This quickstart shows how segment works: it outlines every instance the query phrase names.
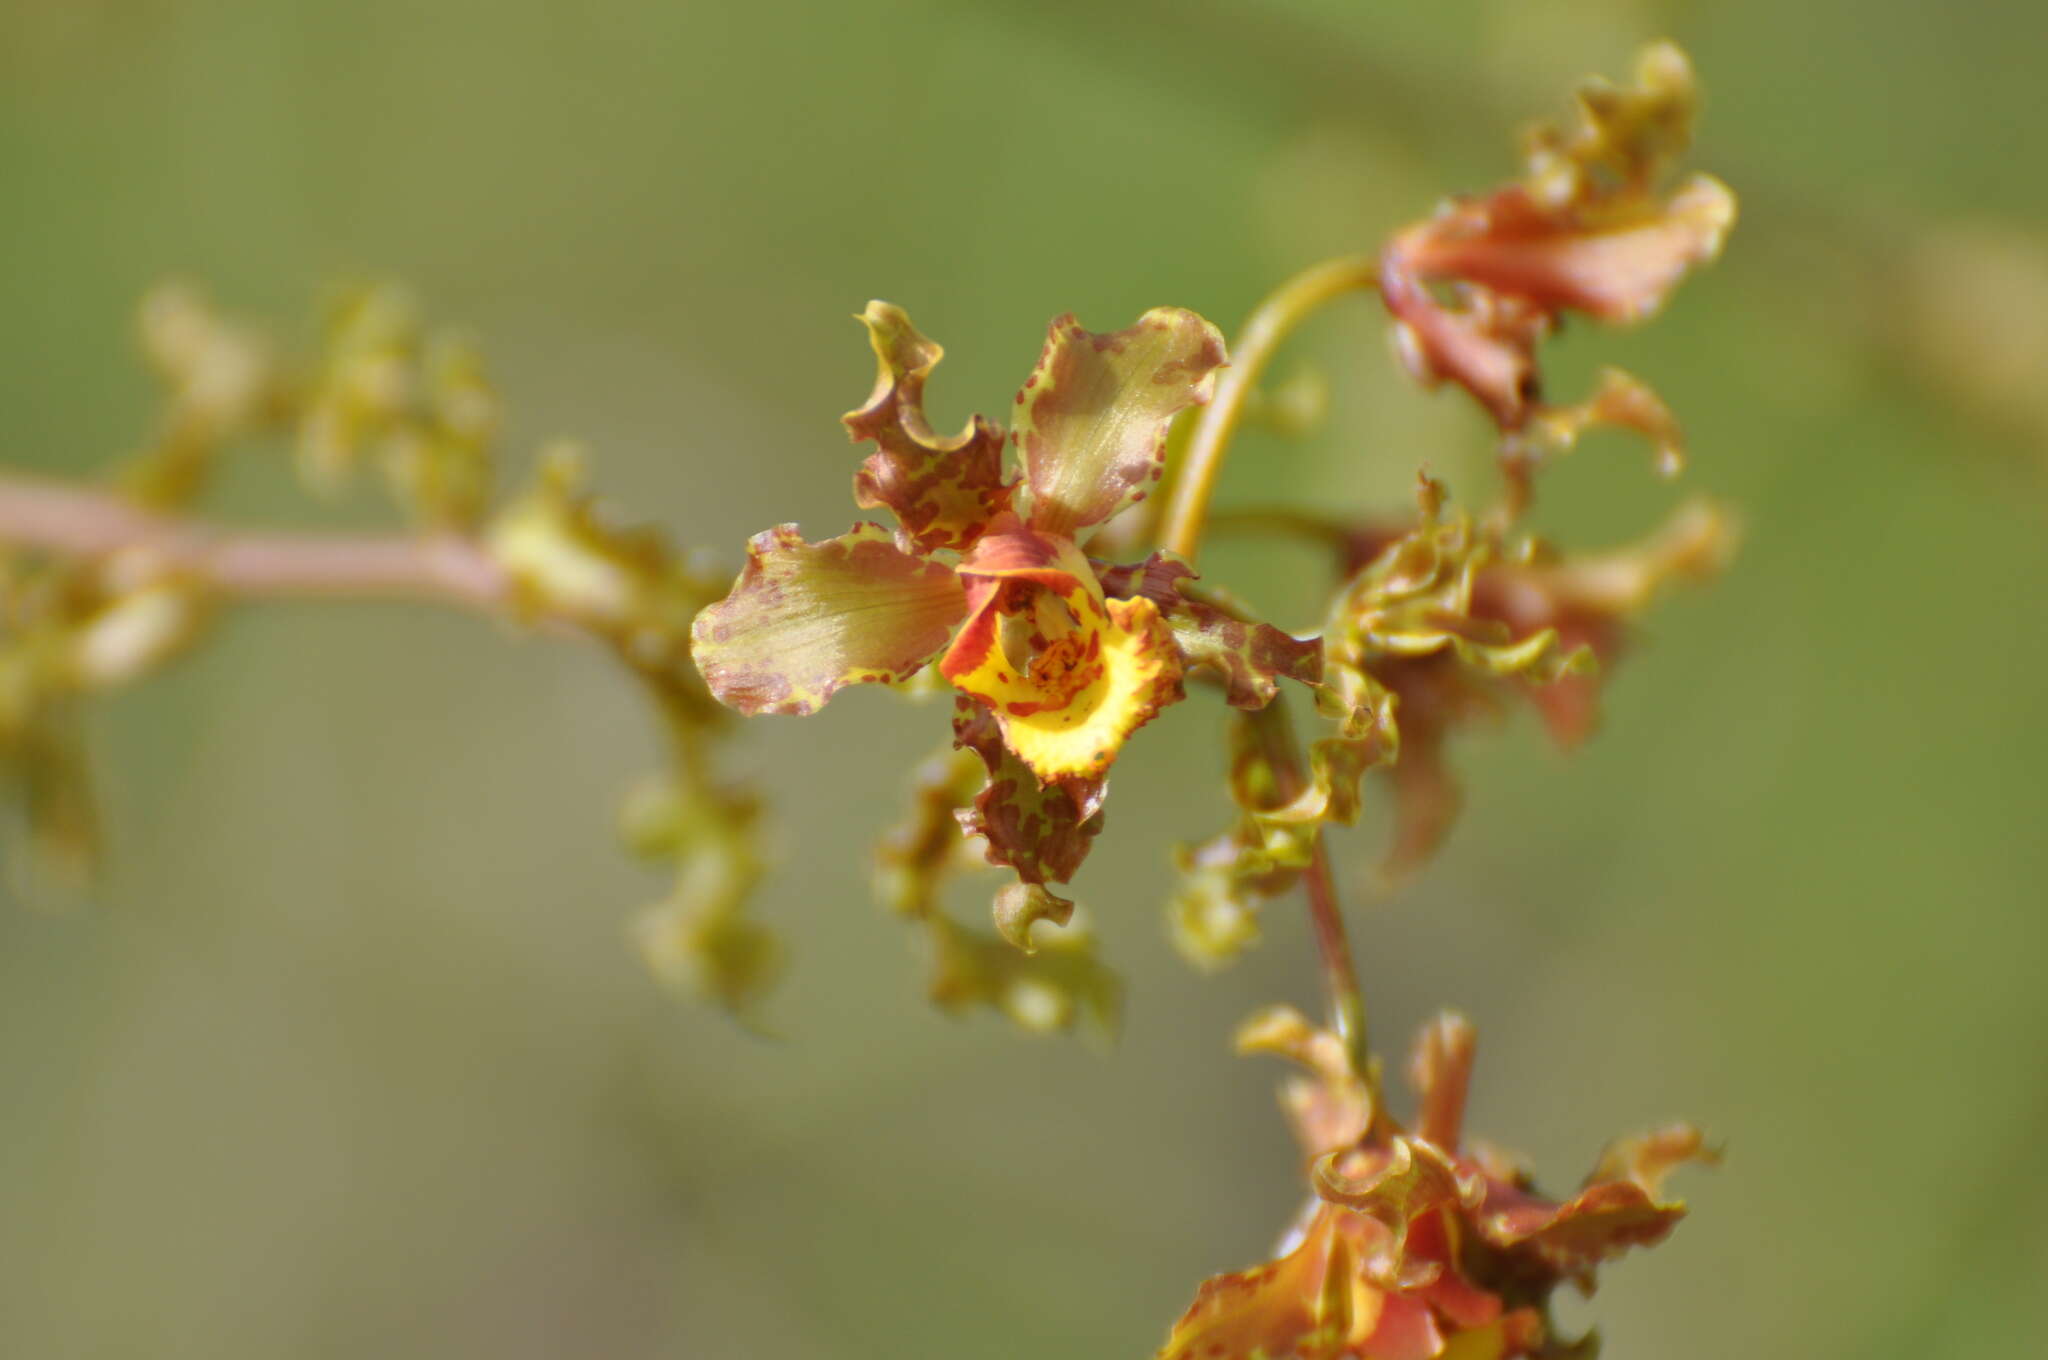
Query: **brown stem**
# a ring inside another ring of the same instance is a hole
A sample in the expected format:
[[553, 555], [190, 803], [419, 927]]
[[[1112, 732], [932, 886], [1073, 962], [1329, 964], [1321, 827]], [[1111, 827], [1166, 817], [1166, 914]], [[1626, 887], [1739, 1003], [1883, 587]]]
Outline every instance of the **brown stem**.
[[[1319, 828], [1301, 881], [1331, 1009], [1332, 1026], [1351, 1054], [1358, 1071], [1369, 1084], [1375, 1109], [1378, 1105], [1377, 1076], [1370, 1049], [1365, 998], [1358, 979], [1323, 834]], [[1274, 770], [1280, 799], [1284, 802], [1299, 796], [1305, 782], [1301, 753], [1288, 717], [1284, 696], [1278, 696], [1263, 709], [1250, 716], [1259, 729], [1261, 742]]]
[[166, 568], [191, 575], [222, 592], [250, 597], [325, 595], [425, 597], [491, 611], [505, 606], [510, 594], [510, 579], [479, 543], [448, 532], [417, 536], [232, 532], [202, 522], [147, 511], [108, 493], [17, 474], [0, 474], [0, 546], [38, 549], [61, 556], [98, 557], [129, 549], [145, 550]]

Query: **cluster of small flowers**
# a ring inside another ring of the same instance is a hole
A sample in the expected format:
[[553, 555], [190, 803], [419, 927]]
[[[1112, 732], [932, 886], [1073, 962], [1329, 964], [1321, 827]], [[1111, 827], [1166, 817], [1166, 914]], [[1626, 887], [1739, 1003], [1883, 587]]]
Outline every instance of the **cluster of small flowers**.
[[[690, 620], [720, 593], [716, 576], [678, 554], [658, 532], [610, 524], [584, 491], [585, 456], [567, 445], [545, 451], [529, 488], [501, 497], [494, 474], [501, 407], [476, 349], [457, 332], [427, 329], [407, 295], [392, 287], [349, 288], [330, 299], [315, 360], [299, 365], [256, 327], [222, 314], [188, 286], [165, 285], [140, 306], [141, 348], [164, 386], [163, 410], [150, 442], [116, 469], [117, 496], [8, 477], [0, 506], [0, 773], [8, 812], [40, 853], [5, 856], [10, 866], [56, 866], [77, 887], [88, 883], [99, 837], [75, 701], [149, 675], [200, 637], [217, 609], [246, 595], [399, 593], [446, 598], [541, 630], [579, 634], [609, 648], [642, 686], [668, 741], [666, 769], [626, 800], [623, 831], [631, 849], [671, 869], [673, 889], [639, 919], [635, 934], [656, 973], [739, 1010], [754, 1004], [779, 972], [780, 947], [744, 910], [759, 871], [756, 799], [717, 774], [710, 744], [731, 716], [711, 699], [689, 658]], [[411, 531], [384, 539], [236, 533], [189, 517], [237, 446], [282, 441], [311, 491], [338, 495], [365, 466], [378, 469]]]

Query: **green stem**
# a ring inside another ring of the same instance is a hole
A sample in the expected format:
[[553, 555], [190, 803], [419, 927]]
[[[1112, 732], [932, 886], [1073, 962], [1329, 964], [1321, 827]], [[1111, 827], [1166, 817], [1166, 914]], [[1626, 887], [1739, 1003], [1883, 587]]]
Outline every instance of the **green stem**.
[[1326, 302], [1349, 293], [1370, 290], [1377, 285], [1377, 261], [1371, 256], [1332, 259], [1293, 276], [1260, 303], [1231, 347], [1231, 365], [1221, 374], [1214, 397], [1200, 412], [1178, 471], [1160, 537], [1161, 546], [1191, 562], [1195, 557], [1217, 476], [1248, 402], [1281, 342], [1310, 314]]

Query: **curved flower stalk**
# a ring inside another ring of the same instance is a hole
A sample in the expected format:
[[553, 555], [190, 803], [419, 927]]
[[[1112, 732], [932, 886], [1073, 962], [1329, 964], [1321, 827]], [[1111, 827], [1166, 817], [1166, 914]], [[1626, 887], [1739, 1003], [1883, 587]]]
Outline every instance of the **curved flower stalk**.
[[1216, 329], [1190, 311], [1156, 308], [1122, 331], [1091, 333], [1066, 316], [1053, 322], [1037, 365], [1016, 396], [1009, 438], [1018, 453], [1017, 477], [1004, 478], [1002, 432], [978, 415], [955, 437], [935, 435], [923, 412], [923, 386], [943, 353], [895, 307], [876, 301], [862, 314], [880, 370], [870, 401], [843, 418], [852, 437], [876, 445], [854, 478], [857, 504], [894, 512], [896, 530], [865, 522], [838, 538], [806, 543], [795, 525], [776, 526], [749, 541], [747, 564], [728, 596], [697, 616], [693, 652], [713, 695], [744, 713], [812, 714], [845, 685], [908, 680], [930, 664], [956, 689], [954, 742], [980, 757], [987, 778], [962, 823], [985, 842], [988, 862], [1011, 868], [1028, 888], [1021, 912], [1062, 921], [1072, 906], [1043, 886], [1071, 878], [1100, 827], [1107, 771], [1129, 736], [1182, 694], [1186, 670], [1205, 665], [1223, 677], [1232, 703], [1255, 708], [1270, 700], [1280, 674], [1311, 683], [1320, 671], [1318, 646], [1236, 618], [1181, 588], [1192, 572], [1162, 555], [1122, 568], [1090, 560], [1078, 537], [1142, 500], [1161, 474], [1169, 425], [1182, 410], [1207, 400], [1225, 353]]
[[1539, 1194], [1521, 1168], [1495, 1149], [1464, 1139], [1462, 1124], [1476, 1036], [1468, 1021], [1448, 1012], [1422, 1029], [1408, 1069], [1419, 1098], [1412, 1132], [1376, 1107], [1367, 1081], [1337, 1037], [1282, 1006], [1253, 1018], [1239, 1033], [1239, 1051], [1280, 1053], [1308, 1070], [1283, 1089], [1282, 1103], [1307, 1161], [1313, 1197], [1269, 1264], [1207, 1280], [1159, 1353], [1160, 1360], [1263, 1356], [1319, 1360], [1490, 1360], [1591, 1355], [1594, 1340], [1561, 1340], [1550, 1323], [1546, 1301], [1561, 1283], [1591, 1294], [1598, 1267], [1631, 1248], [1659, 1243], [1685, 1213], [1684, 1203], [1663, 1198], [1662, 1183], [1671, 1169], [1689, 1160], [1714, 1161], [1696, 1128], [1679, 1124], [1609, 1144], [1579, 1192], [1561, 1202]]
[[1683, 452], [1668, 410], [1648, 387], [1615, 369], [1603, 372], [1596, 395], [1579, 405], [1546, 406], [1536, 359], [1537, 344], [1572, 310], [1611, 323], [1632, 324], [1655, 314], [1687, 271], [1717, 257], [1737, 214], [1733, 193], [1712, 176], [1695, 175], [1667, 193], [1658, 184], [1689, 144], [1699, 94], [1690, 63], [1676, 46], [1663, 42], [1644, 49], [1628, 89], [1595, 81], [1580, 90], [1571, 126], [1539, 125], [1525, 137], [1525, 178], [1485, 196], [1450, 200], [1436, 215], [1395, 234], [1382, 255], [1379, 289], [1395, 320], [1400, 352], [1411, 371], [1423, 382], [1451, 381], [1466, 388], [1501, 429], [1503, 461], [1525, 491], [1526, 468], [1568, 448], [1590, 426], [1608, 424], [1634, 429], [1653, 441], [1662, 467], [1675, 472]]

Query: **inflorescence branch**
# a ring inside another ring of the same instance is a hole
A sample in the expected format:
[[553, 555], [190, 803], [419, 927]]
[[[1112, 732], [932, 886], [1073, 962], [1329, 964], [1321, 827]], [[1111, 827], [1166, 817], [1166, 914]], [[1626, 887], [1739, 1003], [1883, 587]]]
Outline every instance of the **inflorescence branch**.
[[[1381, 882], [1396, 883], [1428, 862], [1455, 822], [1461, 795], [1446, 754], [1454, 733], [1523, 701], [1564, 745], [1596, 725], [1603, 673], [1630, 643], [1634, 618], [1667, 583], [1708, 577], [1731, 551], [1732, 523], [1709, 502], [1685, 503], [1636, 544], [1568, 555], [1523, 524], [1540, 472], [1600, 426], [1642, 435], [1667, 475], [1683, 462], [1679, 423], [1646, 383], [1609, 368], [1578, 403], [1545, 399], [1539, 350], [1569, 314], [1624, 325], [1653, 316], [1689, 270], [1714, 258], [1734, 220], [1734, 195], [1708, 175], [1664, 183], [1688, 143], [1697, 90], [1684, 55], [1660, 43], [1642, 53], [1631, 85], [1589, 84], [1570, 121], [1526, 134], [1524, 175], [1486, 194], [1451, 200], [1380, 248], [1305, 269], [1262, 300], [1229, 353], [1220, 331], [1190, 310], [1162, 306], [1106, 333], [1057, 316], [1003, 423], [976, 414], [954, 435], [931, 428], [923, 392], [943, 353], [899, 308], [876, 300], [860, 316], [877, 363], [874, 389], [841, 423], [868, 451], [852, 478], [855, 504], [893, 519], [813, 541], [788, 522], [753, 535], [737, 578], [709, 575], [652, 530], [619, 528], [594, 510], [576, 450], [552, 449], [529, 486], [501, 499], [492, 472], [499, 410], [477, 354], [458, 337], [423, 331], [403, 295], [371, 288], [340, 298], [312, 369], [292, 369], [259, 334], [172, 287], [144, 303], [143, 345], [169, 389], [157, 437], [107, 491], [0, 473], [0, 764], [47, 841], [87, 842], [69, 701], [145, 675], [196, 637], [216, 604], [293, 596], [429, 600], [599, 642], [640, 682], [669, 739], [667, 765], [625, 801], [624, 839], [673, 873], [673, 888], [635, 929], [650, 965], [746, 1016], [780, 968], [779, 944], [743, 912], [761, 873], [755, 797], [717, 777], [712, 742], [737, 714], [807, 716], [850, 686], [879, 685], [950, 698], [950, 740], [914, 772], [915, 807], [878, 849], [877, 895], [930, 944], [933, 1001], [950, 1011], [986, 1005], [1040, 1032], [1115, 1018], [1121, 994], [1074, 902], [1062, 895], [1102, 830], [1111, 767], [1133, 736], [1200, 679], [1225, 701], [1231, 826], [1176, 853], [1181, 878], [1168, 912], [1175, 945], [1199, 966], [1222, 967], [1259, 939], [1261, 906], [1301, 885], [1332, 1017], [1322, 1028], [1287, 1007], [1261, 1012], [1239, 1032], [1239, 1050], [1279, 1053], [1307, 1070], [1284, 1091], [1315, 1198], [1273, 1263], [1209, 1280], [1168, 1338], [1161, 1360], [1266, 1355], [1315, 1360], [1559, 1360], [1587, 1352], [1553, 1332], [1547, 1299], [1628, 1248], [1658, 1242], [1685, 1212], [1661, 1187], [1674, 1165], [1711, 1156], [1696, 1129], [1679, 1125], [1611, 1144], [1579, 1195], [1546, 1200], [1519, 1166], [1462, 1135], [1473, 1029], [1449, 1013], [1425, 1026], [1408, 1068], [1419, 1099], [1411, 1130], [1386, 1109], [1327, 838], [1360, 819], [1369, 775], [1392, 795]], [[1375, 293], [1412, 377], [1464, 389], [1497, 429], [1498, 492], [1478, 516], [1420, 475], [1413, 508], [1348, 518], [1290, 508], [1209, 514], [1221, 467], [1248, 412], [1285, 405], [1259, 389], [1281, 344], [1326, 302]], [[378, 467], [412, 526], [404, 535], [289, 534], [230, 531], [193, 513], [227, 443], [282, 435], [315, 490]], [[1300, 535], [1329, 551], [1331, 596], [1320, 632], [1298, 637], [1263, 621], [1194, 569], [1209, 527]], [[986, 931], [956, 923], [941, 902], [946, 878], [975, 862], [1006, 872]], [[1313, 696], [1310, 740], [1298, 736], [1283, 685]]]
[[158, 570], [189, 578], [210, 590], [238, 597], [308, 596], [397, 597], [428, 599], [494, 613], [507, 610], [513, 599], [513, 579], [478, 539], [449, 531], [422, 535], [252, 532], [231, 530], [200, 520], [146, 509], [111, 491], [98, 491], [14, 473], [0, 473], [0, 549], [31, 549], [72, 558], [101, 558], [123, 553], [144, 554]]

